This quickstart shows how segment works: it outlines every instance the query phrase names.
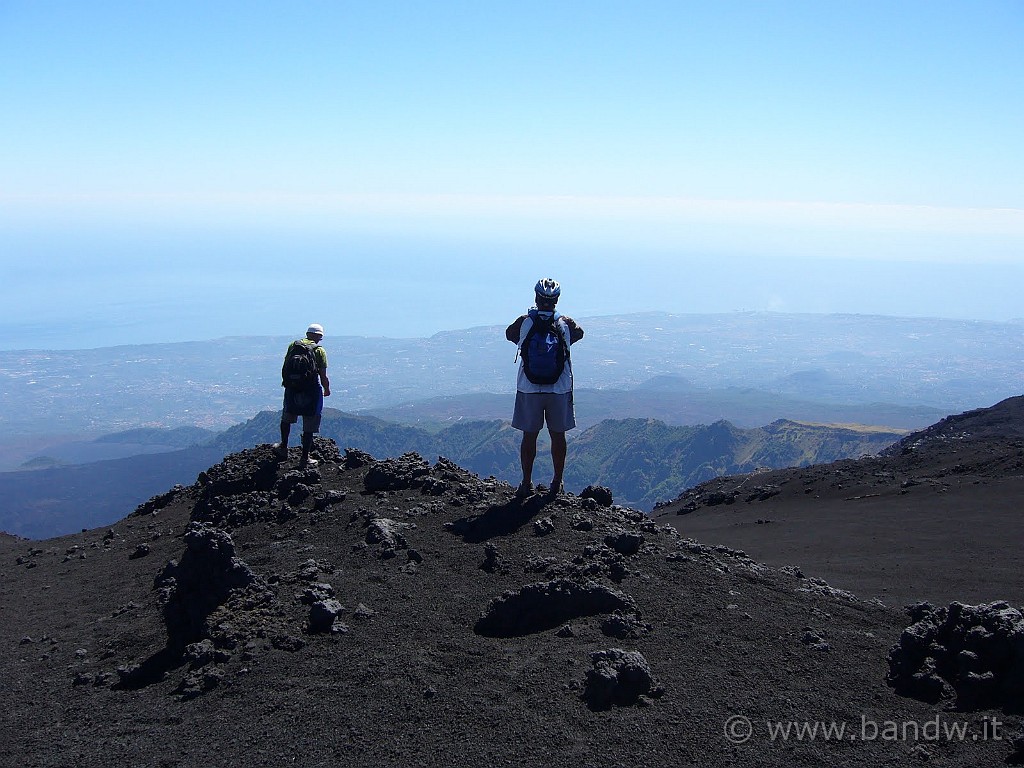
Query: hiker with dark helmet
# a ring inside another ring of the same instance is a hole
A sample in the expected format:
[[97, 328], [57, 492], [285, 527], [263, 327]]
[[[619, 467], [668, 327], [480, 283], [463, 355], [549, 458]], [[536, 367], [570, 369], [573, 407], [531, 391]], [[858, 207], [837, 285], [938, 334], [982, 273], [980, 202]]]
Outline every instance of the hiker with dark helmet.
[[565, 433], [576, 426], [573, 399], [573, 381], [570, 346], [584, 337], [584, 331], [572, 318], [559, 314], [555, 308], [560, 295], [560, 283], [550, 278], [543, 278], [535, 284], [535, 306], [506, 328], [506, 338], [517, 345], [520, 362], [517, 378], [517, 390], [512, 427], [523, 432], [521, 447], [522, 480], [516, 492], [517, 497], [524, 498], [534, 494], [532, 476], [539, 432], [546, 422], [551, 442], [551, 454], [554, 472], [549, 492], [552, 496], [563, 491], [563, 477], [567, 450]]
[[280, 459], [286, 459], [288, 455], [288, 443], [291, 425], [296, 423], [301, 415], [303, 423], [300, 466], [315, 466], [318, 462], [310, 456], [314, 433], [319, 431], [323, 407], [323, 398], [331, 394], [327, 370], [328, 364], [326, 350], [319, 345], [324, 335], [323, 326], [315, 323], [308, 326], [305, 339], [294, 340], [289, 346], [282, 368], [282, 385], [285, 389], [280, 426], [281, 442], [274, 445], [275, 452]]

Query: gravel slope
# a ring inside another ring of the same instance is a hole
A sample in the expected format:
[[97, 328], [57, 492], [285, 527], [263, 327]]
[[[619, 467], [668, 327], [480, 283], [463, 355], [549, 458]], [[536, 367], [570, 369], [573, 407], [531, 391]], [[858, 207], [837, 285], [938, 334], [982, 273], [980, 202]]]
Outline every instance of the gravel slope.
[[[643, 766], [919, 765], [968, 766], [999, 763], [1009, 756], [1020, 719], [1001, 710], [958, 712], [895, 693], [886, 681], [888, 653], [910, 621], [904, 613], [831, 588], [808, 570], [768, 568], [731, 549], [706, 547], [639, 513], [611, 505], [604, 492], [516, 501], [508, 484], [475, 477], [444, 460], [431, 465], [414, 455], [382, 462], [318, 439], [319, 467], [305, 470], [275, 460], [268, 445], [232, 455], [202, 475], [196, 485], [155, 498], [114, 526], [39, 543], [0, 536], [0, 678], [5, 681], [5, 714], [0, 723], [0, 765], [32, 766], [520, 765]], [[768, 728], [791, 722], [846, 724], [844, 738], [770, 738]], [[919, 730], [929, 723], [968, 728], [966, 739], [930, 739]], [[889, 721], [919, 729], [897, 737], [878, 729]], [[985, 730], [994, 717], [1004, 722], [992, 739]], [[723, 731], [733, 717], [733, 741]]]

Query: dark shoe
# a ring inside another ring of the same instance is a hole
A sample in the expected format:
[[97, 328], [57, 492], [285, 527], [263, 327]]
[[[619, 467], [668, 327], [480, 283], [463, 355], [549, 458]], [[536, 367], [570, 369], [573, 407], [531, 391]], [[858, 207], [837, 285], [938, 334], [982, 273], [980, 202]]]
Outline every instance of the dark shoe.
[[518, 487], [515, 493], [515, 497], [521, 499], [529, 497], [534, 494], [534, 487], [532, 482], [523, 481]]
[[551, 487], [546, 490], [545, 497], [552, 498], [564, 492], [564, 483], [559, 482], [556, 484], [552, 483]]
[[273, 446], [274, 454], [280, 459], [287, 459], [288, 455], [288, 450], [287, 446], [280, 443], [275, 443]]
[[311, 457], [304, 457], [300, 462], [300, 467], [313, 467], [317, 466], [319, 462], [315, 459]]

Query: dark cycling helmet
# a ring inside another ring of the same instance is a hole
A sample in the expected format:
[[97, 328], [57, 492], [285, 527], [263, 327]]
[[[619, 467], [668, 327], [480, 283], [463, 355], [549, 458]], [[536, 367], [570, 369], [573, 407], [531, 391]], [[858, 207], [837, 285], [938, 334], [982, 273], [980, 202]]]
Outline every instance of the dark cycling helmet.
[[535, 290], [536, 296], [541, 299], [552, 301], [556, 301], [560, 295], [560, 286], [558, 282], [550, 278], [543, 278], [536, 283]]

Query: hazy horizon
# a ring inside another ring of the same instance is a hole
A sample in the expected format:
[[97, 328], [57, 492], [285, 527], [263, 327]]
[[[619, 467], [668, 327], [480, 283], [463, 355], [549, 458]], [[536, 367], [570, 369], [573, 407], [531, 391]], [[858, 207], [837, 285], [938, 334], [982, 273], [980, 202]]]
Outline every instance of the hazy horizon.
[[0, 349], [74, 348], [206, 339], [232, 335], [289, 335], [318, 320], [334, 335], [422, 337], [444, 330], [505, 323], [529, 305], [534, 281], [548, 275], [564, 283], [563, 311], [581, 317], [642, 311], [843, 313], [1004, 321], [1021, 317], [1018, 287], [1024, 283], [1024, 131], [1024, 7], [1011, 0], [985, 0], [967, 5], [916, 0], [846, 4], [741, 0], [727, 5], [659, 0], [633, 7], [600, 2], [490, 4], [204, 3], [187, 0], [174, 5], [13, 1], [0, 5], [0, 257], [3, 267]]

